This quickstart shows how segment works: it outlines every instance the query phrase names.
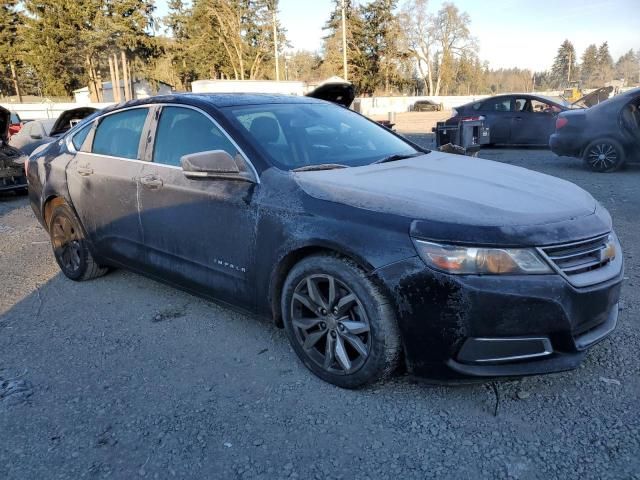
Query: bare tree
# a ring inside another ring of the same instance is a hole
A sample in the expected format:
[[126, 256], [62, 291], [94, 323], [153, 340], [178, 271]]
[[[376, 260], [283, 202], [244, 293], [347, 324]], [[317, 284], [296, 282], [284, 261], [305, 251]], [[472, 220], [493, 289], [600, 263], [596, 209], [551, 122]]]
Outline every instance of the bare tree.
[[416, 65], [425, 88], [429, 95], [433, 95], [434, 89], [433, 70], [434, 72], [434, 55], [435, 39], [433, 25], [433, 17], [428, 11], [428, 0], [408, 0], [403, 6], [399, 15], [400, 19], [399, 24], [404, 26], [404, 29], [399, 30], [400, 42], [401, 47], [415, 59]]

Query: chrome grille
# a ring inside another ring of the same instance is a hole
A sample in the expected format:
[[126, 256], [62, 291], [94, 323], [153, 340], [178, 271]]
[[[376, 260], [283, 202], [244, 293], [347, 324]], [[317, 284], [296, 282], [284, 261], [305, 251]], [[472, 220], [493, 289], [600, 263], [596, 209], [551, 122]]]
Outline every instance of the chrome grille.
[[611, 247], [612, 239], [608, 234], [591, 239], [562, 245], [540, 248], [550, 261], [563, 273], [568, 276], [589, 272], [603, 267], [612, 261], [614, 257], [608, 254]]

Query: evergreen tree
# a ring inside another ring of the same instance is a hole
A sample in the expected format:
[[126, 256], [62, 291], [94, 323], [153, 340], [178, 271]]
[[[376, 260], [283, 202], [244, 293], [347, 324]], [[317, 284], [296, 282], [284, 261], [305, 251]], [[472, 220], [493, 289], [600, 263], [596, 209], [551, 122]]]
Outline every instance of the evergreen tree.
[[3, 0], [0, 4], [0, 92], [3, 94], [18, 94], [15, 90], [15, 82], [11, 79], [14, 71], [17, 77], [21, 66], [15, 61], [17, 52], [16, 45], [18, 41], [18, 32], [23, 20], [17, 9], [18, 5], [18, 0]]
[[597, 86], [603, 86], [607, 82], [613, 79], [614, 67], [613, 60], [609, 50], [608, 42], [603, 42], [598, 49], [597, 60], [598, 67], [596, 77], [598, 84]]
[[586, 49], [582, 56], [581, 71], [581, 80], [584, 87], [591, 88], [594, 86], [594, 82], [597, 76], [598, 68], [598, 50], [595, 44], [591, 44]]
[[560, 46], [551, 69], [551, 74], [555, 88], [556, 87], [562, 88], [568, 85], [577, 78], [577, 68], [575, 48], [571, 42], [567, 39]]

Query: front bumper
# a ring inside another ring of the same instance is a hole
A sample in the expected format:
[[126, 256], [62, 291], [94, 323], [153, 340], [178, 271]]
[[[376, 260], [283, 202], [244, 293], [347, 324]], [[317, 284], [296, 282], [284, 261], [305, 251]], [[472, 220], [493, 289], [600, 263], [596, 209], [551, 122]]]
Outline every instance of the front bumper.
[[623, 273], [603, 283], [583, 288], [575, 288], [559, 275], [493, 276], [459, 276], [443, 274], [428, 268], [416, 257], [386, 267], [375, 272], [393, 296], [397, 307], [397, 317], [403, 340], [407, 367], [412, 374], [435, 379], [452, 379], [470, 377], [518, 376], [554, 372], [576, 368], [584, 358], [586, 350], [612, 332], [617, 322], [619, 297]]

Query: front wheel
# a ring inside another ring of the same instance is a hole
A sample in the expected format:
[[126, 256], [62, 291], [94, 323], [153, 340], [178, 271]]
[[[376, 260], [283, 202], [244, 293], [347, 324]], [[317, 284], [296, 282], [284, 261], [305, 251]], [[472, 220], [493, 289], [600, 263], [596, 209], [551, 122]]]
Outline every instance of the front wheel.
[[53, 210], [49, 222], [49, 231], [55, 258], [62, 272], [71, 280], [80, 281], [96, 278], [105, 274], [109, 270], [97, 263], [89, 250], [82, 228], [73, 211], [65, 204], [58, 204]]
[[386, 297], [356, 264], [349, 260], [327, 255], [316, 255], [304, 259], [293, 268], [286, 279], [281, 300], [285, 330], [294, 350], [306, 367], [323, 380], [344, 388], [355, 388], [386, 379], [397, 367], [401, 350], [399, 333], [393, 310]]
[[603, 173], [613, 172], [621, 168], [625, 162], [625, 153], [623, 148], [620, 143], [612, 139], [600, 139], [590, 143], [584, 151], [583, 159], [588, 167], [593, 171]]

